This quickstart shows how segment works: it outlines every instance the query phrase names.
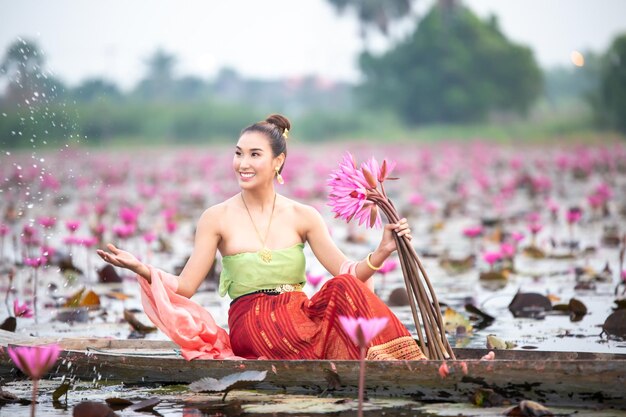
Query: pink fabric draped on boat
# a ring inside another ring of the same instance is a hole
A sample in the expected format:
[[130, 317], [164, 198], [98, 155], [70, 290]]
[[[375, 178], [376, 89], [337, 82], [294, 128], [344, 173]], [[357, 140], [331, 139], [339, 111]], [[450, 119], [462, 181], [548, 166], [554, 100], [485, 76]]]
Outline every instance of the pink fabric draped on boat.
[[151, 283], [139, 276], [137, 277], [140, 284], [142, 303], [145, 313], [156, 326], [174, 342], [180, 346], [184, 358], [188, 360], [197, 359], [242, 359], [233, 354], [228, 333], [217, 325], [211, 314], [203, 307], [188, 298], [176, 293], [178, 286], [178, 281], [177, 277], [156, 268], [149, 267], [151, 272]]
[[[156, 268], [149, 266], [151, 274], [151, 283], [139, 276], [136, 276], [140, 284], [142, 304], [145, 312], [152, 322], [175, 343], [180, 346], [184, 358], [188, 360], [197, 359], [243, 359], [233, 353], [228, 333], [217, 325], [211, 314], [203, 307], [186, 297], [177, 294], [178, 278], [173, 275]], [[345, 261], [340, 267], [340, 274], [349, 274], [356, 276], [356, 261]], [[371, 277], [365, 284], [373, 291], [373, 280]]]

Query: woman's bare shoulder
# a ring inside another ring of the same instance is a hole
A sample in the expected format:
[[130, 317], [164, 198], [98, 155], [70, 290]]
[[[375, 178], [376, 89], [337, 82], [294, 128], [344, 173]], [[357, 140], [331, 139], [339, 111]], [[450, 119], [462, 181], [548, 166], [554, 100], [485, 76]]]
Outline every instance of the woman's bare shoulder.
[[207, 222], [212, 223], [221, 221], [228, 211], [234, 207], [234, 196], [224, 201], [216, 204], [205, 209], [200, 217], [199, 222]]

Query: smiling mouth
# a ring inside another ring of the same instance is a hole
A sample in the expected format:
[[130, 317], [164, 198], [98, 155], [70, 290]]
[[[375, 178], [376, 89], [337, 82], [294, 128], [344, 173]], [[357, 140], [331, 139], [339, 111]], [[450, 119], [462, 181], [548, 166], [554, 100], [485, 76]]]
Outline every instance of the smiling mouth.
[[253, 173], [248, 173], [240, 172], [240, 176], [244, 178], [251, 178], [255, 176], [255, 174]]

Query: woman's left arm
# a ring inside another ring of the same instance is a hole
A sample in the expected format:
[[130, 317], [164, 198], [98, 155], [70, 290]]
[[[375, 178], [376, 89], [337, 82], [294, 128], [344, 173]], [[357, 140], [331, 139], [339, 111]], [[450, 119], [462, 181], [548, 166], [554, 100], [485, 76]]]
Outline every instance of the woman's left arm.
[[[315, 256], [325, 268], [334, 276], [339, 275], [341, 267], [344, 262], [348, 261], [347, 257], [342, 253], [333, 241], [326, 225], [320, 213], [311, 207], [307, 206], [305, 218], [306, 232], [306, 238]], [[409, 226], [406, 219], [402, 219], [397, 223], [385, 225], [381, 241], [376, 250], [369, 255], [364, 259], [358, 262], [355, 269], [357, 278], [362, 281], [365, 282], [373, 275], [377, 268], [382, 265], [389, 255], [397, 249], [393, 233], [397, 233], [400, 237], [405, 236], [408, 240], [412, 239]], [[372, 264], [372, 268], [367, 264]]]

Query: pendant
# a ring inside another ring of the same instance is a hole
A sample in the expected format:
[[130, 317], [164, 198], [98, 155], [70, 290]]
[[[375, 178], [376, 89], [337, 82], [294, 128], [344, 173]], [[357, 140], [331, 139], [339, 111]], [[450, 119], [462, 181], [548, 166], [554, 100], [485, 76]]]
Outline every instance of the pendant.
[[272, 255], [271, 250], [265, 247], [263, 247], [258, 253], [262, 261], [266, 263], [270, 263], [272, 259]]

